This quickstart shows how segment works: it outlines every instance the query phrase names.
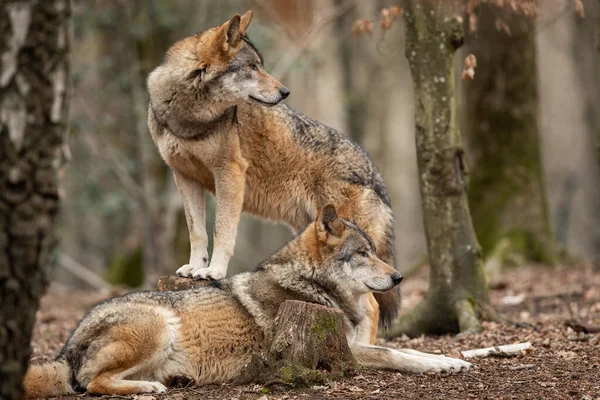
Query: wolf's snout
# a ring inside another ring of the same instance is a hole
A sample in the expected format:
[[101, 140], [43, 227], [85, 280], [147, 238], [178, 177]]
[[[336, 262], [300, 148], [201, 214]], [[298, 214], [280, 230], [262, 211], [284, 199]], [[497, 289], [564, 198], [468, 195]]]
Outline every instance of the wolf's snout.
[[396, 272], [397, 273], [392, 274], [391, 278], [395, 286], [401, 283], [403, 279], [403, 276]]
[[279, 90], [280, 94], [282, 98], [282, 99], [286, 99], [289, 95], [290, 94], [290, 90], [286, 87], [285, 86], [280, 89]]

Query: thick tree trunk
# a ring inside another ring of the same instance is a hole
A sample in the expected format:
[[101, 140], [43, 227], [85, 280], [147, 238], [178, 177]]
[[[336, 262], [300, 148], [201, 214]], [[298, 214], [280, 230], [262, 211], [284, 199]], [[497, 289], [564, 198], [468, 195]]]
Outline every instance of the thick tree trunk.
[[481, 252], [472, 226], [466, 190], [466, 168], [460, 134], [457, 126], [453, 56], [463, 40], [461, 25], [455, 18], [449, 2], [410, 0], [405, 11], [406, 52], [414, 82], [416, 137], [419, 177], [424, 223], [430, 262], [430, 288], [423, 301], [401, 318], [397, 324], [388, 332], [388, 336], [394, 336], [404, 333], [415, 336], [425, 333], [438, 333], [475, 331], [480, 329], [479, 318], [490, 314], [488, 291], [482, 267]]
[[[556, 253], [555, 244], [550, 230], [540, 157], [538, 118], [538, 90], [536, 73], [535, 23], [533, 18], [518, 15], [509, 8], [500, 8], [487, 2], [474, 11], [478, 18], [477, 32], [466, 35], [467, 51], [477, 57], [477, 67], [474, 80], [465, 81], [465, 99], [462, 111], [467, 147], [472, 154], [469, 196], [475, 229], [489, 265], [520, 264], [527, 261], [536, 261], [551, 264], [555, 263]], [[501, 30], [501, 23], [505, 23], [511, 33]]]
[[0, 399], [19, 399], [23, 397], [22, 379], [28, 363], [31, 334], [39, 301], [48, 280], [48, 267], [55, 242], [53, 231], [59, 200], [58, 177], [65, 155], [65, 135], [67, 120], [68, 98], [67, 91], [69, 71], [68, 58], [68, 23], [70, 12], [70, 0], [49, 0], [40, 2], [10, 1], [0, 2], [0, 150]]

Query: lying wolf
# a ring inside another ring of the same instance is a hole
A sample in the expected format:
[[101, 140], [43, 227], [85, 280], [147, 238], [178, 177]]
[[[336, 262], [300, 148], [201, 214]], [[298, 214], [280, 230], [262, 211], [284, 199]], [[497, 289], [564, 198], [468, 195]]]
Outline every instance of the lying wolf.
[[[280, 102], [289, 95], [289, 90], [264, 70], [262, 56], [246, 35], [253, 13], [249, 11], [241, 17], [237, 15], [219, 27], [214, 27], [175, 43], [168, 51], [163, 61], [148, 77], [149, 104], [148, 119], [149, 129], [161, 155], [173, 171], [175, 181], [183, 200], [191, 246], [189, 263], [178, 269], [177, 275], [202, 279], [219, 279], [225, 277], [229, 261], [233, 253], [236, 232], [242, 210], [266, 219], [285, 222], [296, 232], [303, 231], [326, 203], [334, 203], [342, 217], [349, 219], [373, 238], [378, 258], [395, 267], [393, 217], [389, 196], [381, 175], [364, 150], [339, 132], [307, 117]], [[399, 298], [395, 290], [375, 296], [380, 306], [371, 313], [375, 318], [372, 329], [376, 332], [378, 316], [386, 324], [397, 315]], [[215, 195], [216, 209], [214, 250], [209, 266], [205, 208], [205, 189]]]
[[261, 263], [255, 270], [213, 283], [209, 286], [180, 292], [137, 292], [103, 302], [90, 311], [76, 329], [55, 361], [47, 364], [31, 366], [25, 378], [25, 386], [28, 397], [56, 396], [86, 389], [88, 393], [121, 395], [166, 391], [165, 385], [173, 376], [186, 376], [201, 384], [235, 381], [254, 353], [268, 350], [278, 308], [285, 300], [301, 300], [336, 308], [343, 311], [349, 345], [358, 362], [363, 366], [418, 373], [468, 370], [472, 365], [462, 360], [408, 350], [396, 350], [359, 343], [361, 320], [366, 317], [365, 293], [391, 291], [401, 280], [400, 274], [376, 256], [373, 240], [352, 222], [339, 218], [333, 205], [326, 205], [315, 222], [276, 253]]

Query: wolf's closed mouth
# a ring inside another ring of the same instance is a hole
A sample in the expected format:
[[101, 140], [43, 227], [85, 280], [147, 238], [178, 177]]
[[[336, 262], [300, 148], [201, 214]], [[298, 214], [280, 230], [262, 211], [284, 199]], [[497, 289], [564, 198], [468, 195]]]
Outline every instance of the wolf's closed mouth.
[[274, 103], [264, 101], [257, 98], [251, 95], [249, 95], [249, 98], [263, 104], [268, 105], [274, 105], [278, 104], [278, 102], [274, 102]]

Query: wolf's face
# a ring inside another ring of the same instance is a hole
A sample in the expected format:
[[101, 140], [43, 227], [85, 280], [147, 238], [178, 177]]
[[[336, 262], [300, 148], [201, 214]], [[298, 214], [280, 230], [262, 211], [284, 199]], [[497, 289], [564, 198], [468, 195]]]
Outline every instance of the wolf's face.
[[[264, 70], [262, 56], [246, 36], [246, 32], [252, 18], [252, 12], [249, 11], [241, 17], [236, 15], [221, 26], [209, 29], [199, 34], [187, 38], [173, 45], [167, 53], [163, 66], [167, 70], [171, 88], [176, 85], [179, 94], [210, 100], [208, 107], [220, 109], [245, 102], [270, 106], [276, 105], [290, 94], [289, 90]], [[157, 68], [156, 76], [149, 77], [149, 88], [152, 95], [152, 86], [163, 71]]]
[[402, 277], [395, 269], [378, 258], [375, 252], [375, 247], [372, 240], [368, 235], [355, 225], [338, 217], [335, 208], [331, 205], [326, 205], [321, 212], [317, 219], [316, 224], [317, 239], [322, 247], [321, 252], [327, 274], [330, 278], [357, 294], [363, 294], [369, 292], [384, 292], [390, 290], [402, 281]]

